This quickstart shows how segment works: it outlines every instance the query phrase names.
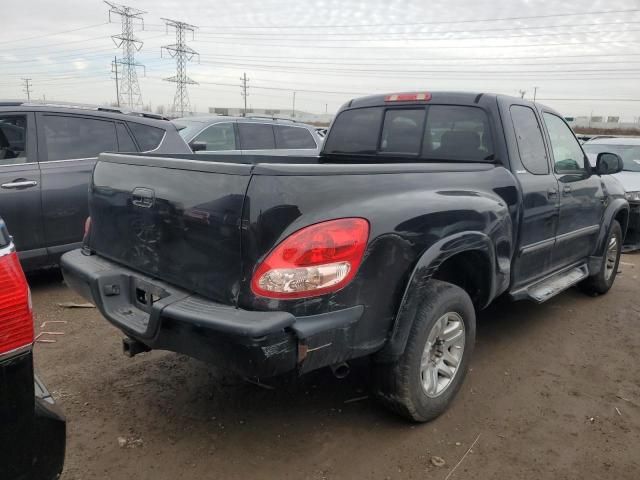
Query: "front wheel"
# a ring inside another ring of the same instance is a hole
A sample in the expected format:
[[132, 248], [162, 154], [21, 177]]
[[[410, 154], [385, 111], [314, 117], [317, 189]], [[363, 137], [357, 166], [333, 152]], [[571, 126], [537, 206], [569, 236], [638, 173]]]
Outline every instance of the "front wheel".
[[604, 253], [600, 270], [598, 273], [586, 279], [580, 286], [582, 290], [589, 294], [595, 295], [607, 293], [613, 284], [617, 274], [622, 248], [622, 230], [618, 221], [613, 220], [606, 243], [606, 249]]
[[376, 365], [374, 375], [376, 395], [385, 405], [406, 418], [418, 422], [424, 422], [432, 419], [444, 412], [461, 386], [467, 371], [475, 340], [476, 323], [474, 307], [468, 293], [453, 284], [437, 280], [431, 280], [426, 289], [423, 302], [418, 309], [404, 352], [398, 361], [392, 364]]

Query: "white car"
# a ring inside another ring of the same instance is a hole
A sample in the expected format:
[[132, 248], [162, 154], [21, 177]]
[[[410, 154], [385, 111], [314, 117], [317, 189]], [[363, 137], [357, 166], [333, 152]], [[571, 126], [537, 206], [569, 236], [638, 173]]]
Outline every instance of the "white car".
[[640, 137], [615, 137], [611, 138], [599, 138], [591, 140], [582, 145], [591, 163], [595, 166], [595, 160], [598, 154], [602, 152], [616, 153], [623, 159], [624, 165], [623, 171], [613, 175], [622, 185], [625, 190], [625, 195], [631, 206], [629, 224], [624, 247], [624, 251], [640, 250]]

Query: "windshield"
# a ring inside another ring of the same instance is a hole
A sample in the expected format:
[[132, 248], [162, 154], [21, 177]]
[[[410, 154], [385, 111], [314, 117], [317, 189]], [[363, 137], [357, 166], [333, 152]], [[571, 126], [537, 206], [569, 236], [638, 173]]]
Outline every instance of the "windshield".
[[[187, 121], [179, 119], [174, 122], [179, 129], [180, 127], [179, 133], [185, 141], [189, 142], [202, 130], [208, 125], [202, 122]], [[180, 128], [184, 126], [186, 128]]]
[[595, 162], [597, 155], [604, 152], [617, 154], [622, 158], [624, 165], [623, 170], [627, 171], [640, 172], [640, 145], [620, 145], [598, 144], [591, 144], [587, 143], [583, 145], [585, 152], [591, 157], [591, 160]]

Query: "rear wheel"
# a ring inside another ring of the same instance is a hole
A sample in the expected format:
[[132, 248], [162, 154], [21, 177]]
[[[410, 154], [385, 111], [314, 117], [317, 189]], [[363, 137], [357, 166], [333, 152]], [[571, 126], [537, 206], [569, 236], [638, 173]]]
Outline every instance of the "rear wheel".
[[446, 409], [461, 386], [467, 371], [475, 340], [475, 312], [471, 299], [465, 291], [455, 285], [437, 280], [431, 280], [426, 290], [424, 299], [416, 314], [404, 353], [396, 363], [375, 365], [375, 393], [384, 404], [404, 417], [417, 422], [425, 422], [438, 416]]
[[604, 253], [600, 270], [598, 273], [586, 279], [580, 286], [582, 290], [589, 294], [602, 294], [607, 293], [613, 284], [617, 274], [622, 247], [622, 230], [618, 221], [614, 220], [611, 226], [606, 243], [606, 248]]

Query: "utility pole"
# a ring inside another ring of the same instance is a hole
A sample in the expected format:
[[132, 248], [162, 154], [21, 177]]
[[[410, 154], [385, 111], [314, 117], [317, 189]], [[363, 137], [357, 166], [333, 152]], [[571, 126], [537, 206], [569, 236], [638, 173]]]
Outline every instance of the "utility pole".
[[32, 84], [31, 83], [31, 78], [22, 78], [23, 82], [23, 92], [25, 92], [27, 96], [27, 99], [29, 102], [30, 98]]
[[191, 31], [193, 39], [196, 26], [179, 21], [163, 18], [165, 22], [167, 30], [171, 27], [175, 28], [176, 36], [176, 43], [161, 47], [161, 53], [166, 50], [170, 57], [176, 59], [176, 75], [163, 80], [177, 83], [176, 92], [174, 98], [174, 110], [182, 116], [191, 110], [187, 89], [187, 84], [198, 84], [187, 76], [186, 69], [187, 62], [192, 60], [194, 56], [198, 56], [199, 61], [199, 54], [194, 50], [187, 46], [185, 39], [185, 32]]
[[328, 103], [325, 103], [325, 114], [329, 113], [328, 112]]
[[244, 107], [243, 116], [246, 117], [247, 111], [247, 95], [248, 97], [247, 88], [247, 80], [246, 71], [240, 79], [242, 82], [242, 86], [241, 84], [242, 90], [241, 95], [244, 99]]
[[519, 90], [519, 93], [522, 99], [524, 99], [524, 97], [526, 93], [526, 91], [524, 90]]
[[114, 61], [112, 64], [112, 70], [115, 74], [116, 97], [117, 106], [120, 107], [119, 83], [118, 78], [118, 63], [117, 58], [118, 57], [114, 56]]
[[120, 34], [111, 36], [117, 48], [122, 48], [123, 55], [121, 59], [116, 59], [115, 63], [121, 65], [121, 71], [119, 76], [118, 99], [118, 105], [124, 104], [132, 108], [141, 108], [143, 105], [140, 87], [138, 81], [137, 68], [142, 66], [143, 70], [145, 66], [135, 61], [135, 52], [140, 51], [144, 43], [136, 37], [133, 32], [134, 21], [139, 20], [144, 30], [144, 22], [142, 15], [147, 12], [130, 7], [118, 4], [105, 0], [105, 3], [110, 7], [109, 12], [109, 20], [111, 23], [111, 14], [120, 15], [122, 30]]
[[293, 95], [293, 99], [292, 114], [292, 118], [295, 118], [295, 105], [296, 97], [296, 93], [294, 90]]
[[533, 99], [534, 103], [536, 101], [537, 91], [537, 89], [540, 87], [534, 86], [534, 94]]

